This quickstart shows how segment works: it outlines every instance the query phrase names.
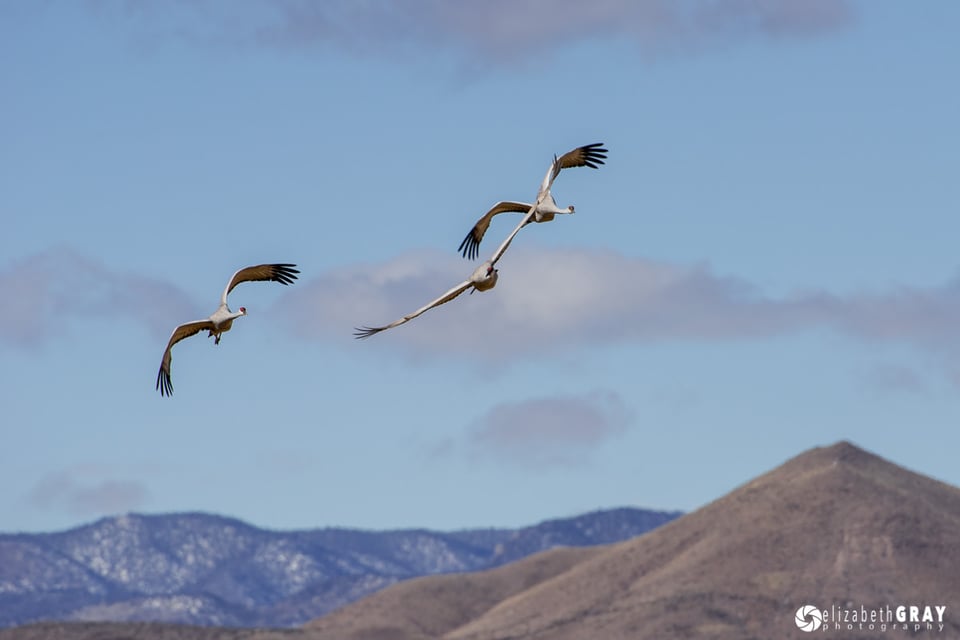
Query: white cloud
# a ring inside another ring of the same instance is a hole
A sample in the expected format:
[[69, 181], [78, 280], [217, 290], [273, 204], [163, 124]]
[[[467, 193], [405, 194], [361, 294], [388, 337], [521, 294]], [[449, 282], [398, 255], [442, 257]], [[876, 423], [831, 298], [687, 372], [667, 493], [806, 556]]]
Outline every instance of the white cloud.
[[94, 466], [87, 465], [74, 467], [59, 472], [47, 474], [28, 492], [27, 499], [34, 507], [50, 510], [64, 511], [72, 515], [86, 517], [122, 513], [142, 508], [148, 498], [148, 491], [140, 482], [114, 479], [105, 476], [107, 470]]
[[[413, 356], [466, 356], [489, 360], [588, 344], [692, 338], [720, 338], [772, 332], [791, 322], [785, 309], [779, 312], [743, 281], [715, 277], [705, 267], [682, 267], [600, 251], [548, 251], [531, 249], [504, 257], [499, 264], [499, 283], [491, 291], [462, 296], [423, 315], [409, 323], [370, 338], [361, 348], [402, 348]], [[467, 277], [474, 265], [440, 252], [413, 252], [380, 265], [356, 267], [309, 279], [281, 303], [281, 309], [287, 308], [297, 333], [306, 338], [346, 337], [354, 326], [384, 324], [420, 307]]]
[[[837, 294], [814, 289], [785, 297], [769, 297], [747, 280], [717, 275], [706, 265], [675, 265], [599, 250], [548, 250], [527, 248], [507, 253], [498, 265], [500, 278], [494, 290], [460, 297], [411, 321], [356, 345], [363, 349], [398, 349], [412, 358], [466, 358], [487, 363], [593, 345], [685, 341], [716, 341], [761, 339], [814, 329], [828, 329], [859, 340], [905, 344], [931, 352], [954, 354], [960, 323], [960, 286], [954, 283], [932, 288], [899, 287], [886, 291]], [[385, 324], [429, 302], [468, 276], [474, 265], [446, 253], [422, 251], [409, 253], [382, 264], [355, 266], [308, 278], [278, 304], [296, 334], [306, 339], [336, 340], [346, 344], [354, 326]]]
[[470, 453], [493, 457], [506, 462], [537, 466], [576, 466], [584, 463], [594, 449], [610, 439], [624, 432], [631, 421], [631, 414], [617, 393], [598, 391], [580, 395], [558, 395], [538, 397], [517, 402], [497, 404], [473, 424], [467, 443]]
[[194, 318], [196, 310], [185, 294], [172, 285], [153, 279], [112, 269], [95, 260], [66, 248], [56, 248], [30, 257], [5, 267], [0, 266], [0, 299], [4, 299], [4, 311], [0, 316], [0, 342], [25, 347], [36, 346], [63, 331], [72, 319], [80, 317], [125, 318], [142, 323], [157, 336], [167, 336], [172, 329], [168, 322], [169, 317]]
[[926, 382], [921, 374], [914, 369], [904, 365], [889, 363], [875, 363], [863, 372], [862, 377], [864, 383], [868, 389], [880, 395], [886, 396], [892, 393], [918, 393], [926, 390]]
[[713, 0], [709, 2], [690, 0], [488, 0], [484, 2], [451, 2], [447, 0], [416, 0], [412, 2], [335, 0], [266, 0], [238, 3], [227, 0], [200, 0], [121, 2], [114, 0], [88, 0], [98, 15], [118, 15], [137, 24], [137, 28], [149, 39], [175, 38], [204, 44], [282, 48], [334, 47], [359, 54], [395, 56], [414, 47], [453, 50], [473, 63], [505, 64], [534, 58], [554, 49], [590, 40], [622, 39], [633, 43], [646, 54], [694, 52], [717, 45], [735, 44], [751, 37], [810, 36], [846, 26], [853, 20], [853, 8], [847, 0]]
[[[306, 274], [272, 309], [295, 336], [310, 341], [335, 342], [349, 348], [399, 352], [415, 360], [460, 358], [488, 365], [595, 345], [636, 344], [675, 341], [718, 341], [763, 339], [821, 328], [862, 341], [907, 345], [952, 363], [960, 362], [960, 280], [937, 287], [898, 286], [888, 289], [844, 294], [815, 289], [773, 298], [745, 279], [718, 275], [707, 265], [676, 265], [602, 250], [549, 250], [526, 246], [522, 252], [512, 247], [498, 264], [500, 280], [493, 290], [463, 295], [403, 325], [360, 342], [351, 338], [354, 326], [386, 324], [422, 306], [469, 277], [475, 265], [450, 252], [413, 251], [379, 264], [353, 265], [317, 274]], [[0, 269], [0, 298], [6, 302], [0, 318], [0, 341], [17, 346], [36, 346], [61, 333], [76, 318], [102, 318], [104, 323], [139, 322], [159, 338], [168, 336], [172, 320], [203, 316], [185, 294], [172, 284], [115, 269], [66, 248], [40, 253]]]

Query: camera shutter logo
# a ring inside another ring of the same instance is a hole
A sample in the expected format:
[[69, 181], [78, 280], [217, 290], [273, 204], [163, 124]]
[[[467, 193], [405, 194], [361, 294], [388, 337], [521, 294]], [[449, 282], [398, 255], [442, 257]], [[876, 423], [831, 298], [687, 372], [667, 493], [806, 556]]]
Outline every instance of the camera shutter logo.
[[803, 605], [797, 611], [795, 617], [795, 622], [799, 629], [805, 632], [812, 632], [818, 629], [823, 622], [823, 616], [820, 610], [816, 607], [812, 605]]

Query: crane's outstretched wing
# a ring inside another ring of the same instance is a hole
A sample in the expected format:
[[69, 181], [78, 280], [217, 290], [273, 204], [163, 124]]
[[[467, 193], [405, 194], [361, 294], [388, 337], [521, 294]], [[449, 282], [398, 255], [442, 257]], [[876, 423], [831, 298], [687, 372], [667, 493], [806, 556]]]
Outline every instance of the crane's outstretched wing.
[[595, 169], [604, 164], [608, 150], [602, 147], [604, 143], [596, 143], [576, 148], [564, 154], [558, 158], [555, 156], [541, 186], [539, 194], [541, 196], [551, 188], [554, 181], [562, 169], [585, 166]]
[[524, 213], [529, 210], [532, 204], [512, 201], [502, 201], [497, 203], [487, 212], [480, 218], [461, 243], [458, 249], [464, 257], [472, 260], [477, 258], [479, 246], [494, 216], [502, 213], [509, 212]]
[[520, 222], [500, 245], [490, 258], [490, 265], [496, 265], [498, 260], [503, 257], [504, 253], [513, 241], [513, 236], [517, 235], [533, 218], [533, 214], [537, 211], [537, 205], [530, 205], [530, 209]]
[[412, 313], [405, 316], [387, 325], [379, 327], [361, 327], [355, 328], [354, 337], [358, 339], [364, 339], [382, 331], [392, 328], [405, 323], [413, 319], [432, 308], [448, 302], [452, 300], [474, 285], [471, 280], [467, 280], [452, 288], [438, 298], [420, 308]]
[[489, 260], [491, 266], [495, 265], [507, 249], [515, 236], [533, 217], [535, 213], [537, 205], [533, 204], [529, 209], [520, 222], [506, 239], [501, 244], [494, 253]]
[[234, 273], [227, 285], [221, 297], [221, 303], [226, 305], [228, 294], [240, 283], [247, 281], [274, 281], [289, 286], [297, 277], [298, 271], [295, 264], [282, 263], [278, 264], [264, 264], [243, 268]]
[[208, 319], [202, 320], [194, 321], [180, 325], [173, 331], [163, 355], [157, 378], [156, 388], [160, 390], [162, 396], [171, 396], [173, 392], [173, 388], [171, 378], [171, 364], [172, 360], [171, 351], [173, 346], [180, 341], [186, 338], [194, 335], [204, 330], [214, 330], [214, 324]]
[[[537, 205], [541, 202], [562, 169], [575, 167], [586, 166], [596, 169], [603, 164], [608, 151], [603, 147], [603, 143], [596, 143], [575, 148], [559, 157], [555, 156], [540, 186]], [[478, 253], [479, 245], [493, 218], [497, 214], [507, 212], [528, 213], [533, 204], [513, 201], [500, 201], [480, 218], [461, 243], [458, 249], [465, 258], [475, 259]], [[495, 254], [494, 263], [505, 250], [516, 231], [515, 231]], [[530, 221], [526, 218], [522, 226]]]

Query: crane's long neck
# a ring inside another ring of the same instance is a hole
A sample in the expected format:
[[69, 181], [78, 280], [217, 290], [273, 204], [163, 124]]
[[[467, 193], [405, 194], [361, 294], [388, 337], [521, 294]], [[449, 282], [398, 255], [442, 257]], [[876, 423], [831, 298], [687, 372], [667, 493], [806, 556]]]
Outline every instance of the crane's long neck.
[[210, 318], [218, 327], [229, 326], [233, 320], [241, 316], [246, 315], [246, 311], [245, 307], [239, 307], [237, 311], [231, 311], [225, 304], [220, 306], [214, 314]]
[[547, 192], [541, 199], [537, 206], [538, 212], [553, 214], [562, 214], [573, 213], [573, 207], [560, 208], [557, 204], [551, 193]]

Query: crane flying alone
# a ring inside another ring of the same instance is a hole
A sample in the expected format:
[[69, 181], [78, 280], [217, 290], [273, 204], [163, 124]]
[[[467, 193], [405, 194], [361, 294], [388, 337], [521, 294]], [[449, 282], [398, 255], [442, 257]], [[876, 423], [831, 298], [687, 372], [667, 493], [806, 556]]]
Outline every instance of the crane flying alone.
[[596, 164], [603, 164], [607, 151], [600, 143], [576, 148], [557, 159], [556, 155], [543, 180], [535, 203], [503, 202], [499, 203], [479, 221], [461, 245], [465, 257], [469, 254], [475, 258], [479, 244], [493, 216], [506, 211], [527, 212], [524, 217], [491, 257], [475, 269], [470, 278], [454, 287], [439, 297], [415, 311], [387, 325], [379, 327], [360, 327], [355, 329], [354, 338], [363, 339], [405, 323], [431, 309], [454, 299], [465, 291], [487, 291], [497, 285], [498, 271], [495, 266], [519, 231], [531, 221], [544, 222], [552, 220], [556, 213], [573, 213], [573, 205], [563, 210], [558, 208], [550, 192], [551, 185], [563, 168], [586, 166], [597, 168]]
[[524, 219], [523, 226], [531, 221], [539, 223], [552, 221], [556, 214], [572, 214], [575, 210], [573, 204], [563, 209], [558, 207], [550, 191], [552, 184], [562, 169], [585, 166], [596, 169], [603, 164], [608, 151], [603, 147], [603, 143], [595, 143], [576, 148], [554, 159], [546, 174], [538, 192], [536, 203], [526, 203], [514, 201], [502, 201], [497, 203], [479, 219], [461, 243], [458, 249], [465, 258], [473, 259], [477, 257], [479, 245], [494, 216], [507, 212], [529, 213], [531, 207], [535, 207], [532, 218], [528, 216]]
[[208, 331], [208, 337], [215, 337], [214, 343], [219, 344], [222, 333], [230, 330], [235, 319], [246, 314], [246, 308], [241, 305], [235, 313], [228, 307], [227, 300], [228, 294], [240, 283], [250, 281], [272, 281], [287, 285], [297, 279], [298, 271], [295, 264], [281, 263], [277, 264], [264, 264], [242, 268], [233, 274], [222, 294], [219, 307], [206, 319], [193, 321], [180, 325], [174, 329], [164, 352], [158, 373], [156, 387], [165, 396], [170, 396], [173, 392], [171, 377], [172, 347], [180, 341], [204, 330]]

